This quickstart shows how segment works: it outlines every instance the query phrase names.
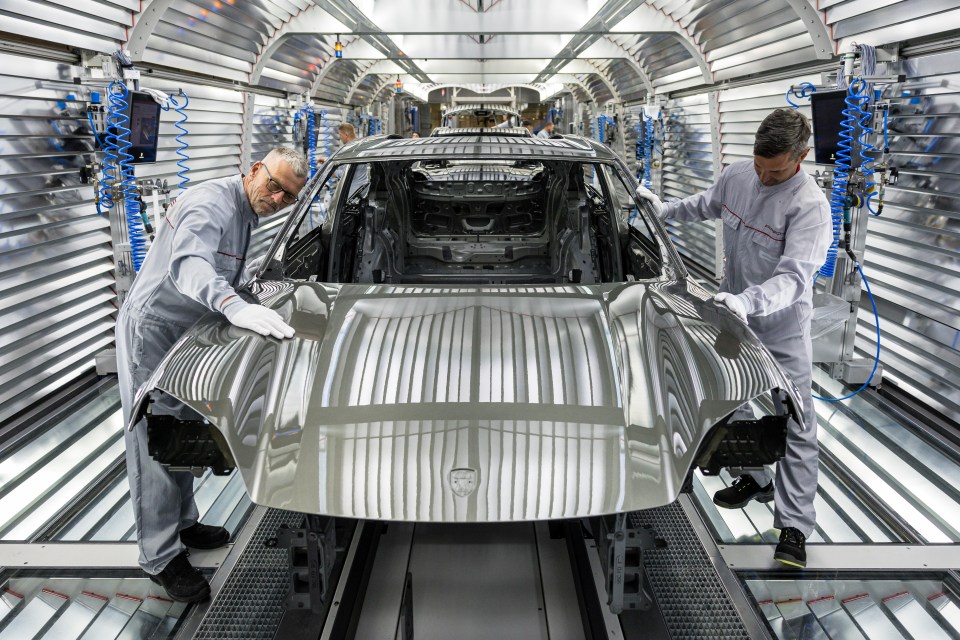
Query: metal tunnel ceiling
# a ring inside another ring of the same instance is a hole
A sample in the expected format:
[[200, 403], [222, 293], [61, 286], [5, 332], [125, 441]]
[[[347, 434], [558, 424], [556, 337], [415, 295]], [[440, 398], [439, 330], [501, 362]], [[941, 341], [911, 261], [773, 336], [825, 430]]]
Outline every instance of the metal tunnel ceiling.
[[[424, 101], [430, 89], [452, 85], [477, 87], [480, 94], [519, 84], [538, 88], [542, 99], [556, 94], [555, 85], [597, 101], [641, 102], [649, 93], [663, 94], [831, 58], [852, 41], [880, 44], [893, 40], [890, 30], [908, 20], [911, 26], [899, 39], [918, 33], [943, 32], [960, 27], [960, 11], [954, 2], [898, 2], [866, 3], [859, 0], [569, 0], [561, 6], [544, 0], [333, 0], [145, 0], [141, 7], [131, 0], [78, 0], [69, 6], [48, 4], [43, 11], [17, 14], [16, 5], [7, 12], [13, 32], [29, 36], [42, 30], [44, 24], [75, 25], [64, 37], [64, 44], [109, 51], [125, 42], [135, 61], [299, 94], [309, 92], [318, 99], [365, 106], [399, 76], [407, 93]], [[343, 44], [343, 60], [333, 57], [337, 37]]]

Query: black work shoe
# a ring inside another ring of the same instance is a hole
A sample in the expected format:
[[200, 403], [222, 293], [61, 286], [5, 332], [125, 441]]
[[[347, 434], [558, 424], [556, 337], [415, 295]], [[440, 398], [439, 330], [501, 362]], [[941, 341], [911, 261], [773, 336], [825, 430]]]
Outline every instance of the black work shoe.
[[216, 549], [224, 546], [229, 542], [230, 536], [229, 532], [223, 527], [205, 525], [198, 522], [190, 527], [181, 530], [179, 534], [181, 542], [186, 546], [196, 549]]
[[185, 550], [169, 562], [163, 570], [157, 575], [148, 574], [150, 580], [162, 586], [171, 599], [181, 602], [197, 602], [207, 599], [210, 594], [210, 586], [203, 575], [189, 563], [188, 554]]
[[731, 509], [743, 508], [750, 500], [755, 499], [759, 502], [765, 503], [771, 501], [774, 497], [774, 487], [772, 482], [761, 488], [756, 481], [749, 475], [744, 474], [736, 478], [730, 486], [715, 493], [713, 497], [713, 502], [720, 507]]
[[781, 530], [779, 543], [776, 548], [774, 559], [783, 564], [799, 568], [806, 568], [805, 537], [798, 529], [790, 527], [786, 527]]

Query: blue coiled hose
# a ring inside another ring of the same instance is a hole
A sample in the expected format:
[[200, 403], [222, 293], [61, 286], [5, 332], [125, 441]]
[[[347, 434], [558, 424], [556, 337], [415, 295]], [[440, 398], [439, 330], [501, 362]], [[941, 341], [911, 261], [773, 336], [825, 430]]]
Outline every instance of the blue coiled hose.
[[859, 147], [860, 171], [864, 174], [866, 181], [864, 186], [865, 200], [866, 207], [871, 214], [877, 215], [870, 202], [877, 194], [875, 190], [876, 184], [872, 179], [873, 173], [872, 164], [875, 159], [867, 154], [874, 150], [874, 146], [867, 140], [867, 136], [872, 135], [874, 131], [870, 124], [872, 116], [868, 108], [870, 101], [870, 96], [867, 90], [867, 85], [862, 78], [857, 77], [849, 86], [847, 102], [848, 106], [852, 98], [859, 113], [858, 125], [860, 130], [858, 138]]
[[317, 170], [316, 120], [314, 111], [311, 104], [305, 108], [305, 114], [307, 126], [308, 150], [310, 175], [312, 178]]
[[189, 99], [187, 95], [181, 91], [180, 95], [183, 99], [182, 103], [178, 100], [176, 96], [170, 96], [168, 109], [172, 107], [175, 112], [179, 115], [179, 119], [175, 122], [174, 126], [179, 132], [175, 138], [179, 146], [175, 152], [179, 157], [176, 164], [178, 168], [177, 176], [179, 181], [178, 186], [181, 191], [185, 191], [190, 180], [188, 176], [189, 168], [187, 164], [189, 157], [185, 151], [189, 148], [189, 144], [184, 137], [188, 134], [187, 128], [183, 126], [188, 120], [186, 109], [189, 103]]
[[[147, 252], [143, 224], [132, 161], [133, 157], [127, 150], [133, 145], [130, 140], [129, 117], [126, 112], [128, 105], [127, 98], [129, 94], [126, 85], [115, 80], [109, 87], [109, 108], [108, 125], [113, 129], [107, 136], [107, 143], [114, 146], [118, 162], [120, 182], [123, 191], [124, 211], [133, 267], [135, 272], [139, 271]], [[111, 198], [110, 207], [114, 203]]]
[[837, 154], [834, 170], [830, 201], [833, 236], [833, 240], [828, 250], [826, 261], [819, 271], [820, 275], [827, 278], [832, 277], [834, 273], [839, 249], [839, 241], [843, 226], [845, 210], [849, 208], [847, 189], [851, 164], [851, 155], [853, 136], [858, 115], [860, 111], [858, 98], [848, 88], [848, 93], [845, 99], [846, 107], [842, 112], [844, 118], [841, 122]]
[[[867, 175], [872, 175], [869, 164], [874, 160], [864, 154], [874, 148], [865, 138], [874, 131], [869, 125], [870, 115], [864, 107], [870, 103], [866, 83], [858, 77], [848, 88], [848, 94], [845, 100], [848, 107], [842, 111], [845, 117], [841, 123], [840, 142], [835, 165], [833, 187], [830, 199], [834, 239], [828, 251], [827, 260], [815, 276], [813, 282], [814, 286], [819, 276], [832, 277], [838, 253], [839, 239], [844, 219], [844, 211], [849, 205], [846, 194], [849, 175], [854, 122], [858, 124], [861, 130], [858, 140], [860, 147], [861, 170]], [[881, 350], [881, 337], [879, 316], [875, 300], [861, 265], [857, 262], [856, 267], [866, 288], [875, 319], [876, 335], [876, 348], [874, 365], [866, 382], [853, 392], [838, 398], [827, 398], [811, 394], [815, 399], [831, 402], [846, 400], [858, 394], [869, 385], [878, 367]], [[810, 83], [806, 82], [791, 88], [786, 92], [786, 101], [797, 110], [800, 106], [793, 102], [790, 97], [808, 98], [817, 88]], [[870, 207], [870, 200], [875, 194], [871, 191], [875, 183], [867, 181], [866, 186], [868, 194], [866, 199], [868, 210], [875, 214]], [[884, 149], [889, 148], [887, 129], [887, 113], [884, 111]]]
[[[114, 99], [111, 85], [107, 92], [107, 125], [105, 135], [101, 145], [104, 153], [102, 175], [96, 204], [98, 215], [102, 215], [114, 206], [114, 189], [117, 185], [117, 164], [118, 160], [117, 149], [117, 128], [110, 129], [110, 119], [114, 113]], [[121, 114], [125, 108], [126, 101], [121, 97], [116, 105]], [[89, 113], [91, 128], [96, 131], [92, 118]]]
[[809, 98], [810, 95], [816, 91], [816, 87], [811, 82], [803, 82], [796, 86], [791, 86], [786, 93], [785, 97], [788, 104], [795, 109], [799, 109], [799, 105], [791, 100], [791, 95], [800, 98]]
[[615, 121], [610, 117], [606, 115], [597, 116], [597, 138], [600, 143], [604, 143], [606, 139], [606, 133], [605, 129], [606, 125], [614, 125]]

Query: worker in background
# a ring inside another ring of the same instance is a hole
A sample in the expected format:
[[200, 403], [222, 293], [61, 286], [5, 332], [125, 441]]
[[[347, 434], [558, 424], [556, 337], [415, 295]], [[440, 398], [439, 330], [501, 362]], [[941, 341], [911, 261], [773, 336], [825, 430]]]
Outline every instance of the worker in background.
[[552, 120], [548, 120], [537, 134], [537, 137], [546, 139], [552, 137], [554, 130], [554, 124]]
[[797, 385], [800, 393], [805, 425], [789, 420], [785, 456], [778, 462], [775, 481], [769, 471], [743, 473], [730, 486], [715, 493], [713, 501], [723, 508], [741, 508], [751, 500], [775, 501], [774, 526], [782, 530], [774, 559], [791, 566], [806, 566], [805, 542], [814, 530], [818, 464], [817, 422], [811, 393], [812, 353], [810, 334], [812, 311], [812, 284], [815, 272], [824, 262], [833, 237], [828, 200], [813, 178], [799, 167], [809, 151], [810, 124], [798, 110], [777, 109], [763, 120], [755, 136], [754, 159], [730, 164], [707, 191], [663, 205], [653, 193], [641, 186], [637, 195], [650, 201], [662, 217], [684, 221], [723, 220], [724, 274], [715, 300], [745, 321]]
[[[148, 379], [171, 347], [199, 318], [212, 311], [223, 314], [234, 326], [279, 339], [293, 337], [293, 331], [276, 311], [241, 298], [235, 289], [242, 279], [251, 235], [260, 219], [296, 202], [308, 174], [308, 164], [299, 152], [288, 148], [274, 148], [246, 174], [210, 180], [188, 190], [169, 211], [119, 313], [116, 328], [118, 373], [124, 424], [129, 425], [135, 391]], [[209, 586], [203, 575], [190, 564], [186, 548], [211, 549], [226, 545], [230, 534], [223, 527], [201, 524], [193, 495], [194, 476], [188, 472], [170, 472], [149, 455], [146, 420], [139, 421], [132, 430], [125, 429], [126, 461], [142, 569], [176, 601], [196, 602], [209, 596]], [[191, 419], [197, 414], [168, 396], [161, 396], [152, 404], [153, 413]]]
[[522, 122], [522, 127], [526, 128], [530, 133], [532, 135], [534, 135], [534, 127], [532, 122], [528, 119], [524, 119]]
[[411, 134], [411, 138], [417, 139], [415, 138], [420, 138], [420, 134], [418, 132], [414, 132]]
[[[355, 168], [349, 190], [350, 195], [356, 193], [369, 182], [369, 164], [358, 164]], [[357, 139], [356, 131], [353, 125], [349, 123], [342, 123], [338, 128], [339, 137], [343, 145], [349, 144]], [[341, 177], [346, 173], [347, 167], [343, 166], [336, 170], [336, 176]]]
[[353, 125], [349, 123], [343, 123], [338, 126], [339, 139], [344, 146], [357, 139], [356, 131]]

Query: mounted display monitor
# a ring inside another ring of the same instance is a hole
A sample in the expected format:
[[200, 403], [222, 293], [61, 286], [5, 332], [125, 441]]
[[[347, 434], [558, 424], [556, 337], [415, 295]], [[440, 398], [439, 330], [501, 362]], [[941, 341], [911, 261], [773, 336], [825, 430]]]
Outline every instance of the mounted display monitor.
[[133, 157], [132, 163], [149, 163], [156, 162], [161, 106], [149, 94], [141, 92], [130, 92], [127, 99], [130, 105], [129, 120], [131, 146], [128, 151]]
[[836, 156], [840, 139], [841, 125], [843, 118], [842, 112], [845, 107], [846, 91], [817, 92], [811, 95], [812, 122], [814, 142], [815, 164], [832, 165], [836, 163]]

